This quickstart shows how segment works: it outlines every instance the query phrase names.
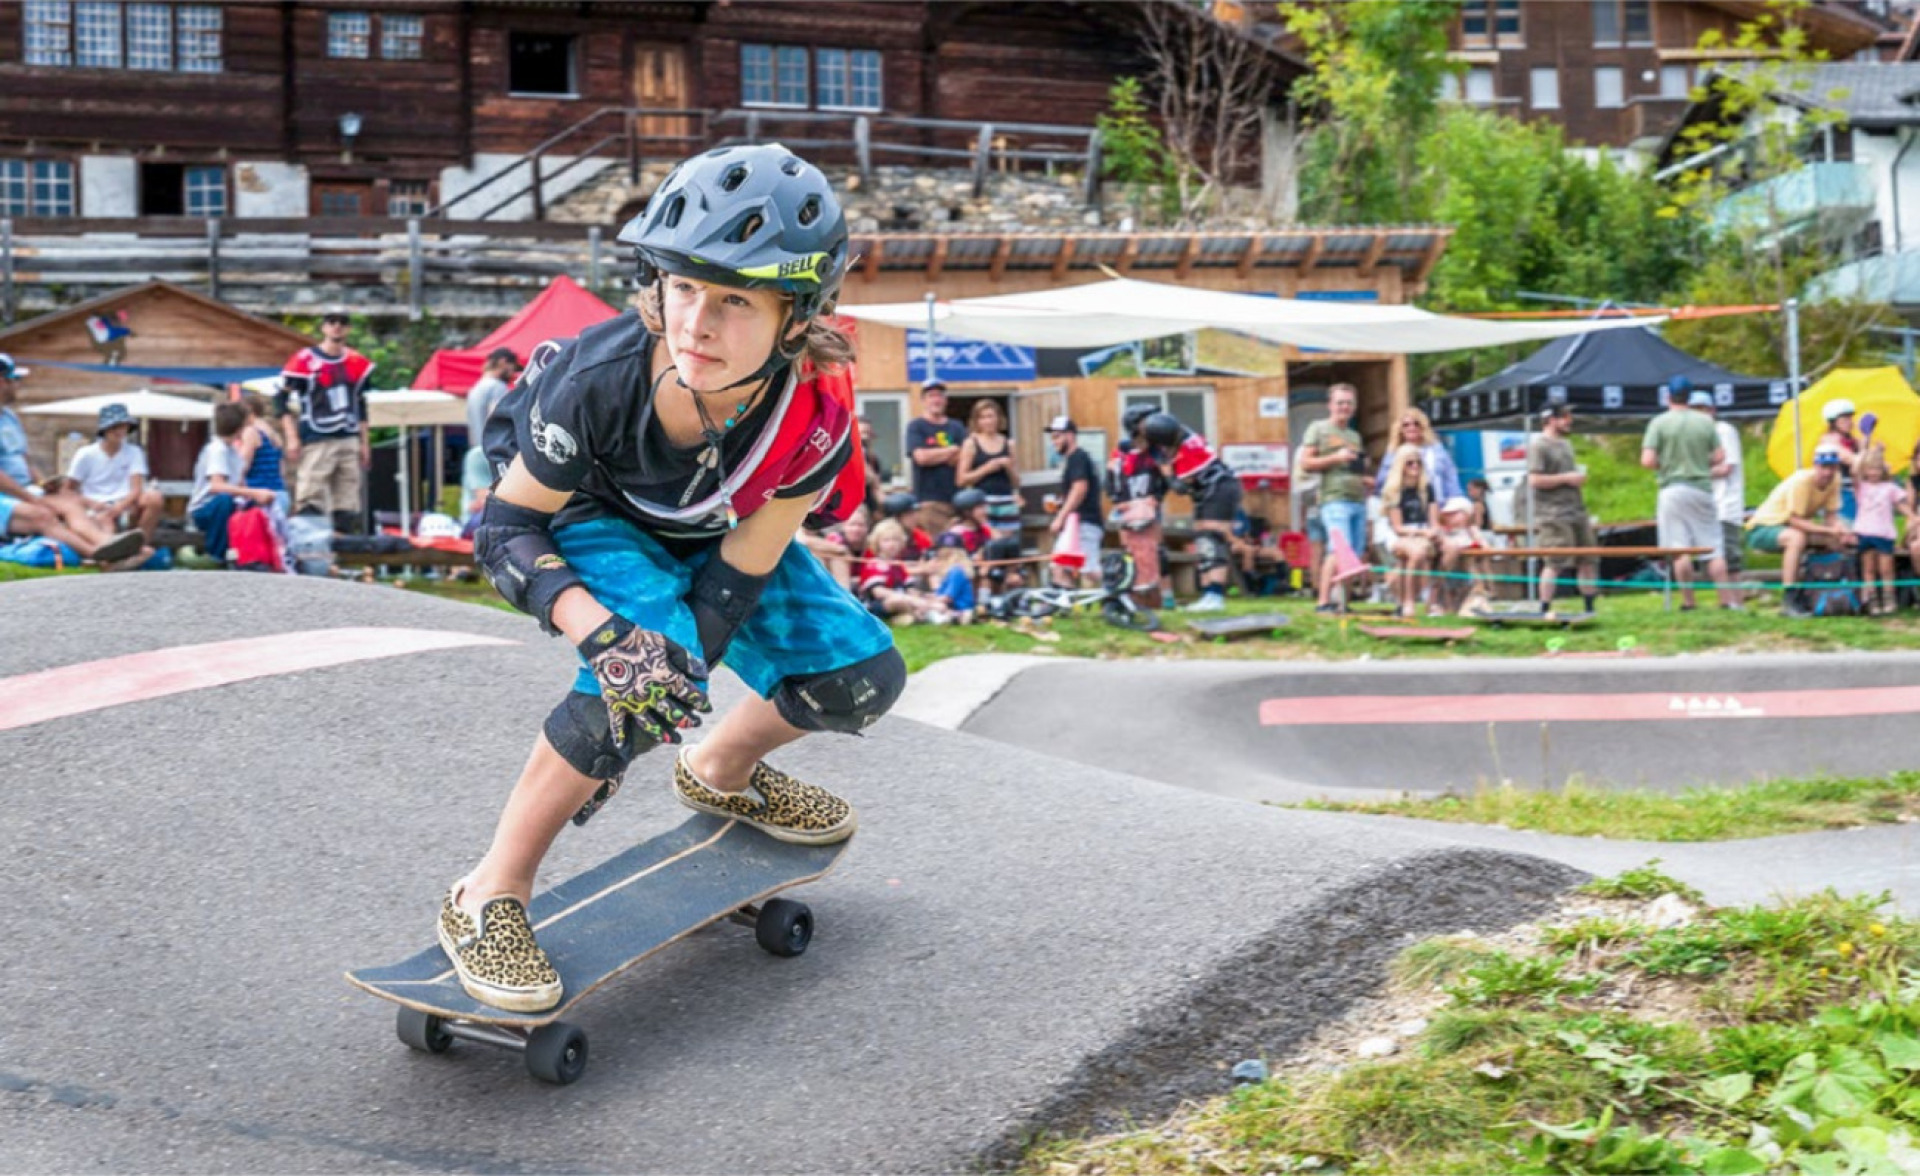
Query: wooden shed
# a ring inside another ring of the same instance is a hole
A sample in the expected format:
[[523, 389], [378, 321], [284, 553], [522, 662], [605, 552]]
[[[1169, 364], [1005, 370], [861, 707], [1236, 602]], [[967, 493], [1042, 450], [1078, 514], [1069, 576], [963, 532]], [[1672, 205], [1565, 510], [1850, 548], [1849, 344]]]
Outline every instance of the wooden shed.
[[[276, 322], [245, 313], [216, 300], [165, 281], [155, 280], [109, 293], [0, 330], [0, 349], [31, 371], [19, 385], [19, 406], [146, 388], [189, 394], [213, 392], [210, 387], [156, 381], [152, 376], [56, 367], [53, 363], [104, 364], [116, 355], [120, 365], [139, 367], [202, 368], [279, 367], [294, 352], [312, 340]], [[208, 433], [205, 423], [155, 422], [147, 428], [148, 459], [156, 480], [190, 480], [195, 458]], [[34, 465], [47, 472], [63, 469], [73, 433], [91, 441], [92, 424], [77, 418], [24, 415]], [[129, 331], [116, 346], [98, 343], [90, 320], [104, 320]]]

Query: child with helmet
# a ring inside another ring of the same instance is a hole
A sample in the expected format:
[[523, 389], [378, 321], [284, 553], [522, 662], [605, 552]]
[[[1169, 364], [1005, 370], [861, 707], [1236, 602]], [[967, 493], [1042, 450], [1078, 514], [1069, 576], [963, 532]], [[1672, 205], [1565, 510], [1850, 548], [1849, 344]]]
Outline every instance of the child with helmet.
[[813, 731], [857, 733], [889, 709], [905, 683], [905, 668], [888, 631], [793, 538], [805, 521], [841, 521], [862, 503], [865, 478], [847, 373], [852, 347], [827, 321], [848, 262], [846, 217], [823, 174], [782, 147], [765, 144], [712, 150], [681, 163], [618, 238], [636, 250], [638, 309], [534, 351], [523, 379], [488, 420], [484, 445], [498, 477], [475, 533], [476, 561], [504, 598], [577, 646], [582, 663], [570, 690], [548, 716], [481, 861], [454, 884], [443, 901], [437, 936], [470, 996], [501, 1009], [539, 1012], [562, 1000], [561, 982], [526, 919], [538, 866], [563, 826], [586, 820], [616, 792], [632, 759], [703, 721], [710, 667], [724, 660], [753, 692], [673, 762], [671, 790], [683, 805], [743, 821], [783, 841], [825, 845], [853, 835], [857, 817], [847, 801], [768, 765], [767, 755]]

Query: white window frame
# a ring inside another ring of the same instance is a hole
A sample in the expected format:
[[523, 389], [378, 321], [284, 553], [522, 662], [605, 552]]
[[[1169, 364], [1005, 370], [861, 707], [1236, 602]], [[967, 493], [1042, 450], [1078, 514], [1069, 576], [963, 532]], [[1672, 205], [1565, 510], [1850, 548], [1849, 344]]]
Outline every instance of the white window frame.
[[1115, 420], [1122, 419], [1127, 408], [1133, 403], [1151, 401], [1159, 412], [1170, 412], [1168, 396], [1172, 394], [1198, 394], [1202, 397], [1203, 434], [1211, 445], [1217, 436], [1217, 390], [1213, 385], [1169, 383], [1163, 384], [1122, 386], [1117, 392]]
[[[185, 215], [196, 217], [223, 217], [227, 215], [227, 173], [225, 167], [214, 164], [189, 164], [184, 167], [182, 175], [182, 208]], [[200, 207], [195, 208], [196, 195], [201, 199]]]
[[369, 60], [372, 55], [373, 25], [372, 14], [367, 11], [352, 10], [326, 13], [326, 57], [330, 59], [353, 60]]
[[[802, 45], [773, 45], [775, 101], [773, 105], [784, 108], [808, 108], [812, 99], [812, 54]], [[798, 94], [798, 101], [789, 100], [792, 94]], [[796, 69], [801, 74], [797, 79], [793, 76]]]
[[[1559, 70], [1553, 66], [1536, 66], [1529, 69], [1529, 99], [1532, 110], [1557, 110], [1561, 108], [1559, 80]], [[1551, 90], [1549, 99], [1543, 100], [1543, 79], [1548, 83], [1546, 88]]]
[[[823, 47], [814, 50], [814, 93], [818, 110], [877, 111], [881, 109], [884, 95], [884, 76], [881, 55], [877, 50]], [[829, 62], [834, 62], [840, 76], [840, 101], [829, 100], [826, 81], [830, 72]], [[867, 73], [860, 66], [862, 62], [872, 64], [872, 101], [862, 101], [861, 92], [865, 87], [860, 80]]]
[[[387, 213], [389, 217], [402, 219], [423, 216], [432, 203], [432, 180], [406, 178], [389, 180]], [[405, 185], [408, 190], [404, 192], [395, 191]], [[417, 192], [412, 189], [417, 185]]]
[[69, 217], [77, 215], [78, 211], [74, 164], [68, 160], [26, 159], [0, 159], [0, 215], [27, 217]]
[[[379, 26], [380, 58], [387, 61], [417, 61], [424, 60], [425, 20], [422, 15], [414, 13], [381, 13]], [[409, 52], [396, 52], [397, 48], [409, 49]]]
[[[1626, 79], [1624, 67], [1603, 65], [1595, 67], [1593, 76], [1594, 86], [1594, 105], [1596, 109], [1619, 109], [1626, 105]], [[1612, 101], [1607, 101], [1603, 94], [1603, 79], [1609, 75], [1614, 79], [1614, 88], [1616, 92]]]
[[[1664, 99], [1689, 99], [1692, 85], [1691, 69], [1686, 63], [1667, 63], [1660, 67], [1659, 96]], [[1680, 81], [1676, 89], [1670, 83], [1676, 76]]]
[[[1463, 100], [1467, 105], [1482, 106], [1491, 106], [1496, 104], [1498, 100], [1497, 78], [1491, 66], [1475, 66], [1468, 69], [1462, 79], [1462, 88]], [[1474, 84], [1477, 79], [1485, 79], [1485, 96], [1476, 96]]]
[[73, 10], [71, 0], [28, 0], [23, 9], [23, 62], [28, 65], [71, 67], [73, 63]]
[[123, 49], [124, 11], [121, 5], [110, 0], [78, 0], [73, 9], [72, 42], [73, 61], [79, 69], [119, 69], [124, 67], [125, 57]]
[[176, 58], [173, 5], [160, 3], [130, 3], [125, 6], [125, 51], [126, 69], [147, 72], [174, 72]]
[[[195, 4], [178, 6], [175, 36], [175, 68], [180, 73], [224, 73], [222, 41], [223, 23], [222, 10], [216, 5]], [[210, 41], [211, 53], [205, 50]]]

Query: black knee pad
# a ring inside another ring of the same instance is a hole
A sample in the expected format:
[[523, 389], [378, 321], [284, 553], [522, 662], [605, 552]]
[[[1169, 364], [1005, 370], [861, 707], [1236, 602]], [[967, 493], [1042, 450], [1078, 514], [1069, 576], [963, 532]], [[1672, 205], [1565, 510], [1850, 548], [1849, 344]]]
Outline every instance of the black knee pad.
[[620, 776], [629, 764], [634, 753], [623, 753], [613, 740], [605, 702], [601, 698], [570, 690], [566, 697], [550, 713], [544, 725], [545, 737], [568, 764], [583, 775], [596, 780], [611, 780]]
[[771, 697], [782, 717], [793, 726], [807, 731], [833, 731], [857, 734], [889, 710], [905, 687], [907, 672], [902, 656], [892, 647], [879, 654], [849, 666], [819, 674], [791, 676], [783, 679]]
[[1197, 570], [1201, 574], [1231, 566], [1231, 544], [1225, 536], [1215, 531], [1204, 530], [1196, 532], [1194, 539], [1195, 549], [1198, 557]]

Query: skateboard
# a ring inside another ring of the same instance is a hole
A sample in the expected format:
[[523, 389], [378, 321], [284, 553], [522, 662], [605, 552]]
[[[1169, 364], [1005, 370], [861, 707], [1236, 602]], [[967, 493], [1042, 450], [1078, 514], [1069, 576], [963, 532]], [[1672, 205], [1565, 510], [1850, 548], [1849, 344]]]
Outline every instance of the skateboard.
[[1478, 631], [1470, 627], [1424, 627], [1416, 625], [1397, 625], [1385, 626], [1363, 625], [1359, 630], [1372, 638], [1420, 643], [1449, 643], [1455, 641], [1474, 639]]
[[585, 1032], [561, 1019], [573, 1005], [659, 950], [723, 919], [753, 928], [758, 946], [776, 957], [796, 957], [808, 948], [815, 925], [807, 905], [772, 895], [826, 875], [852, 840], [821, 846], [792, 845], [731, 819], [702, 814], [534, 897], [528, 914], [540, 941], [563, 980], [562, 1003], [540, 1013], [515, 1013], [480, 1003], [466, 993], [438, 944], [396, 964], [347, 972], [346, 979], [360, 989], [399, 1005], [395, 1027], [401, 1042], [416, 1050], [441, 1055], [457, 1038], [520, 1052], [532, 1077], [560, 1085], [571, 1084], [583, 1074], [589, 1053]]
[[1206, 637], [1225, 638], [1263, 634], [1290, 624], [1290, 617], [1284, 614], [1275, 613], [1205, 619], [1191, 619], [1188, 623], [1193, 630]]
[[1479, 623], [1501, 626], [1564, 628], [1580, 627], [1594, 623], [1597, 618], [1591, 614], [1569, 614], [1545, 612], [1536, 605], [1516, 607], [1497, 607], [1490, 611], [1477, 614], [1467, 614], [1466, 618]]

